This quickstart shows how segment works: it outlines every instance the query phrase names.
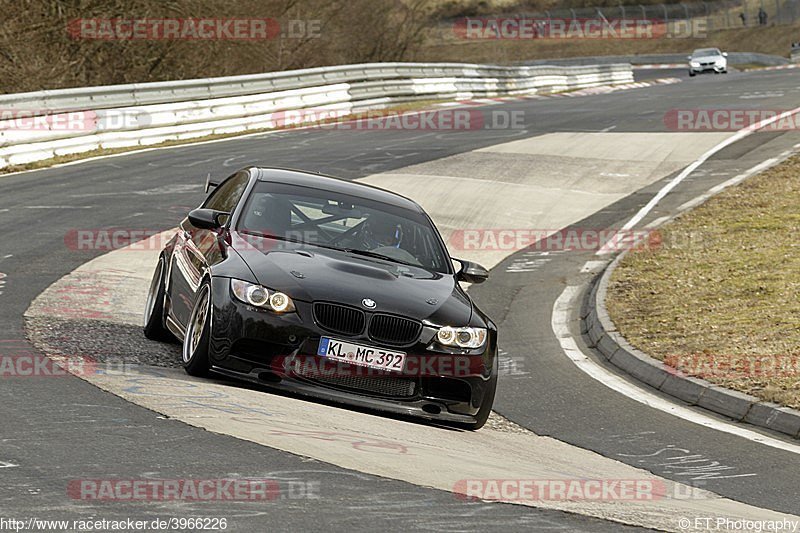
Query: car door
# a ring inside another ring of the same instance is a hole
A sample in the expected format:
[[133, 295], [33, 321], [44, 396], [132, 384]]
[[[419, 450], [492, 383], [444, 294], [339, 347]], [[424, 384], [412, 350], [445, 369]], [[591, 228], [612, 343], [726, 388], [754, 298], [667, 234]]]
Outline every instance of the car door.
[[[195, 296], [205, 273], [209, 267], [224, 258], [224, 244], [218, 239], [218, 235], [215, 231], [194, 227], [187, 217], [180, 223], [170, 269], [170, 315], [181, 327], [185, 328], [194, 304]], [[249, 172], [241, 171], [224, 180], [209, 196], [201, 207], [228, 213], [232, 213], [243, 194], [249, 181]]]

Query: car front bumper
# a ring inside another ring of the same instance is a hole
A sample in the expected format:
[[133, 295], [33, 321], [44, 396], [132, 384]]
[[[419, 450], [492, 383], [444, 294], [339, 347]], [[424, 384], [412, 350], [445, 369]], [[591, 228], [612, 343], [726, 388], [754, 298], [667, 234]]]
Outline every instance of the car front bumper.
[[689, 70], [693, 73], [698, 74], [709, 72], [713, 72], [720, 73], [727, 71], [727, 65], [719, 65], [713, 64], [711, 65], [703, 65], [696, 67], [690, 66]]
[[[228, 278], [213, 278], [213, 313], [211, 331], [210, 357], [213, 370], [226, 376], [259, 384], [270, 388], [343, 404], [445, 422], [474, 423], [483, 404], [491, 398], [497, 377], [497, 357], [496, 332], [491, 329], [486, 343], [481, 350], [454, 350], [452, 354], [429, 350], [430, 341], [423, 330], [420, 342], [410, 346], [390, 346], [377, 343], [364, 336], [350, 337], [328, 332], [319, 327], [312, 317], [311, 304], [295, 301], [297, 312], [281, 315], [252, 307], [237, 300], [230, 294]], [[406, 372], [392, 373], [371, 370], [342, 363], [332, 364], [316, 354], [321, 336], [407, 353]]]

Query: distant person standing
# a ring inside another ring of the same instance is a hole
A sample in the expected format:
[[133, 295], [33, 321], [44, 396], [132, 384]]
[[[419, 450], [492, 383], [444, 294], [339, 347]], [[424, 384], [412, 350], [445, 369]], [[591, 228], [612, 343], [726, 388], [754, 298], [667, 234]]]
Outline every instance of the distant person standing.
[[748, 26], [747, 25], [747, 16], [745, 12], [743, 11], [739, 16], [741, 20], [744, 27]]
[[763, 26], [767, 25], [767, 19], [768, 15], [767, 15], [766, 11], [764, 11], [763, 7], [760, 7], [758, 12], [758, 16], [759, 24]]

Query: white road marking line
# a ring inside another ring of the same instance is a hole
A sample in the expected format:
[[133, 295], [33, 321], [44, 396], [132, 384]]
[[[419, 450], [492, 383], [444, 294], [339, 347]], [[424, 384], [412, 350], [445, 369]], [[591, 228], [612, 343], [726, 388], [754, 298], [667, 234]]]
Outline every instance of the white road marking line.
[[607, 177], [629, 177], [630, 175], [631, 174], [621, 173], [606, 172], [602, 172], [601, 171], [600, 176]]
[[201, 164], [206, 163], [210, 163], [219, 158], [213, 157], [201, 160], [196, 160], [189, 163], [183, 164], [176, 164], [171, 166], [177, 168], [187, 168]]
[[28, 209], [92, 209], [92, 206], [68, 206], [64, 205], [58, 206], [48, 206], [45, 205], [41, 206], [23, 206], [23, 208]]
[[604, 260], [596, 260], [594, 261], [589, 261], [584, 264], [580, 271], [582, 273], [596, 272], [602, 270], [608, 262]]
[[544, 259], [522, 260], [516, 260], [504, 270], [509, 273], [516, 273], [531, 272], [537, 270], [552, 259], [546, 258]]
[[678, 211], [684, 211], [694, 207], [704, 202], [714, 195], [729, 187], [737, 184], [751, 176], [760, 172], [778, 163], [789, 156], [785, 153], [777, 158], [771, 158], [764, 161], [742, 173], [711, 188], [705, 193], [686, 202], [678, 207]]
[[679, 211], [684, 211], [692, 208], [702, 203], [708, 199], [711, 196], [707, 194], [702, 194], [704, 195], [699, 196], [688, 201], [681, 205], [676, 209]]
[[670, 216], [663, 216], [656, 219], [649, 223], [645, 226], [646, 229], [650, 229], [655, 228], [659, 226], [671, 218]]
[[[781, 158], [772, 158], [764, 161], [741, 174], [709, 189], [709, 192], [713, 194], [719, 192], [728, 187], [736, 184], [742, 181], [748, 177], [761, 171], [779, 162]], [[781, 154], [784, 158], [790, 154]]]
[[594, 379], [606, 386], [642, 404], [705, 427], [747, 439], [762, 444], [800, 455], [800, 446], [767, 436], [751, 430], [734, 425], [674, 403], [642, 388], [605, 369], [581, 351], [571, 334], [569, 329], [570, 311], [577, 302], [580, 286], [571, 285], [566, 287], [554, 304], [551, 322], [551, 326], [565, 354], [577, 367]]
[[[644, 207], [621, 228], [624, 230], [630, 229], [640, 222], [667, 194], [679, 184], [696, 169], [714, 155], [728, 146], [777, 121], [796, 114], [800, 111], [800, 107], [794, 109], [769, 118], [761, 121], [736, 132], [735, 134], [713, 147], [688, 166], [659, 191]], [[601, 249], [596, 254], [609, 253]]]

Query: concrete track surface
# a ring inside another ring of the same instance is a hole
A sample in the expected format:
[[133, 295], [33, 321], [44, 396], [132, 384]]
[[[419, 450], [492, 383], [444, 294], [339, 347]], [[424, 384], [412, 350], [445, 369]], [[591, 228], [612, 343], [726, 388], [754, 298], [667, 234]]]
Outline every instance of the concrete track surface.
[[[671, 531], [707, 530], [707, 517], [761, 521], [799, 520], [798, 443], [765, 433], [754, 439], [736, 426], [725, 433], [633, 400], [585, 374], [566, 356], [551, 326], [554, 304], [566, 287], [588, 280], [601, 259], [591, 251], [535, 251], [496, 246], [460, 247], [454, 236], [467, 229], [553, 230], [617, 227], [630, 218], [666, 181], [733, 132], [670, 131], [663, 117], [675, 109], [722, 108], [792, 109], [799, 99], [798, 76], [793, 70], [700, 77], [677, 84], [588, 96], [529, 99], [472, 108], [483, 113], [522, 117], [521, 127], [456, 131], [305, 129], [126, 155], [1, 178], [0, 221], [10, 230], [0, 236], [0, 302], [5, 352], [43, 350], [56, 358], [86, 356], [101, 362], [80, 377], [3, 377], [1, 471], [4, 477], [0, 500], [13, 517], [84, 518], [198, 516], [228, 518], [230, 530], [322, 528], [337, 530], [484, 530], [489, 528], [595, 531], [637, 527]], [[486, 429], [471, 433], [266, 392], [222, 381], [190, 379], [178, 368], [176, 346], [144, 341], [138, 327], [145, 291], [158, 249], [146, 244], [119, 250], [76, 250], [70, 237], [78, 229], [123, 228], [166, 231], [203, 199], [202, 180], [208, 171], [219, 177], [249, 164], [285, 166], [326, 172], [392, 189], [420, 201], [452, 244], [450, 253], [494, 267], [490, 281], [469, 291], [500, 326], [504, 365], [493, 419]], [[65, 488], [76, 479], [217, 478], [270, 477], [283, 483], [314, 482], [320, 487], [314, 499], [285, 495], [272, 502], [91, 501], [71, 498]], [[666, 488], [659, 499], [565, 500], [558, 498], [497, 503], [466, 500], [455, 495], [468, 479], [645, 479]], [[800, 141], [795, 130], [758, 132], [719, 152], [683, 182], [641, 222], [643, 226], [675, 212], [682, 203], [768, 159], [792, 150]], [[594, 355], [581, 342], [575, 308], [569, 328], [588, 358]]]

